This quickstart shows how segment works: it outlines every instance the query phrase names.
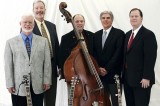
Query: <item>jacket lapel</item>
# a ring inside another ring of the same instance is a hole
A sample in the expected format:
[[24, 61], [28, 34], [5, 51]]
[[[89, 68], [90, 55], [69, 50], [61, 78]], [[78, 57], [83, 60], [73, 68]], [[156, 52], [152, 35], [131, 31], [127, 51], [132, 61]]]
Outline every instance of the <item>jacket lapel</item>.
[[102, 47], [102, 40], [103, 30], [100, 30], [97, 35], [96, 39], [94, 40], [97, 40], [98, 44], [97, 42], [98, 47], [100, 50], [101, 52], [103, 48]]
[[113, 26], [109, 33], [107, 38], [106, 39], [104, 46], [103, 50], [104, 49], [108, 46], [105, 45], [108, 45], [113, 37], [115, 36], [113, 36], [114, 34], [114, 29]]
[[125, 45], [124, 43], [125, 47], [125, 52], [128, 52], [127, 48], [129, 39], [132, 31], [131, 30], [126, 34]]
[[[110, 42], [114, 36], [113, 37], [114, 33], [114, 28], [112, 27], [109, 33], [107, 38], [106, 39], [104, 46], [102, 50], [104, 51], [107, 47], [107, 46]], [[103, 32], [102, 30], [102, 35], [100, 36], [103, 36]], [[101, 39], [102, 39], [102, 38], [101, 37]], [[102, 43], [102, 40], [101, 41]], [[102, 49], [102, 46], [101, 47]]]
[[[144, 29], [143, 25], [139, 30], [132, 43], [129, 50], [128, 49], [128, 53], [136, 44], [142, 36], [142, 30]], [[130, 36], [129, 37], [127, 41], [129, 40]], [[127, 44], [128, 46], [128, 41]], [[131, 36], [131, 33], [130, 34]]]
[[19, 35], [18, 38], [18, 43], [20, 47], [19, 49], [22, 49], [22, 51], [26, 59], [27, 57], [28, 61], [29, 59], [25, 45], [21, 35]]
[[33, 31], [35, 34], [42, 36], [37, 24], [35, 20], [35, 25]]
[[32, 61], [33, 56], [36, 50], [38, 44], [36, 43], [37, 41], [37, 37], [35, 36], [38, 36], [33, 34], [32, 40], [32, 44], [31, 53], [30, 61]]

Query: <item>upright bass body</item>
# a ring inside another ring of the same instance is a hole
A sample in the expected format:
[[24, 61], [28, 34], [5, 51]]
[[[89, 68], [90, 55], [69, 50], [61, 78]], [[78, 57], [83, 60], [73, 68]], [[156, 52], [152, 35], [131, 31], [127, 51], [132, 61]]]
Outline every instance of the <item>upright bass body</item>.
[[[68, 84], [69, 86], [73, 76], [77, 75], [78, 77], [79, 82], [76, 84], [75, 85], [74, 93], [73, 97], [69, 97], [69, 101], [70, 103], [69, 106], [111, 106], [110, 103], [109, 97], [106, 95], [103, 89], [95, 90], [98, 88], [99, 88], [96, 78], [93, 74], [90, 73], [89, 68], [86, 62], [85, 58], [81, 49], [79, 45], [77, 45], [73, 50], [70, 55], [65, 62], [64, 67], [64, 73], [66, 81]], [[97, 70], [98, 70], [98, 64], [97, 66], [95, 59], [91, 57], [94, 64]], [[72, 101], [71, 103], [70, 100]], [[73, 102], [72, 100], [73, 98]]]

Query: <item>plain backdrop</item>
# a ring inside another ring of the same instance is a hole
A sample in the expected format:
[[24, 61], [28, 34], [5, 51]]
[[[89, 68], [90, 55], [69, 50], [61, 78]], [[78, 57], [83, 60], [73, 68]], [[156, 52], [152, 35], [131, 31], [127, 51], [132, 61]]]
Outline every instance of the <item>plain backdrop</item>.
[[[131, 26], [129, 20], [129, 12], [131, 9], [136, 7], [141, 9], [144, 15], [143, 21], [143, 25], [154, 32], [156, 36], [158, 44], [159, 46], [160, 42], [160, 13], [159, 15], [160, 7], [160, 0], [44, 0], [46, 4], [46, 14], [45, 19], [52, 22], [56, 24], [59, 41], [60, 41], [61, 37], [61, 36], [70, 31], [73, 29], [71, 25], [71, 23], [67, 23], [61, 15], [62, 15], [59, 10], [59, 6], [60, 2], [65, 1], [68, 5], [67, 9], [72, 15], [72, 16], [76, 14], [83, 14], [85, 18], [86, 22], [85, 29], [95, 32], [100, 29], [102, 28], [99, 17], [100, 12], [107, 10], [108, 10], [112, 11], [114, 15], [114, 19], [113, 26], [117, 28], [121, 29], [126, 32], [131, 29]], [[19, 22], [22, 14], [26, 12], [32, 12], [32, 8], [33, 2], [35, 0], [0, 0], [0, 15], [1, 13], [0, 20], [0, 64], [0, 106], [11, 106], [11, 102], [10, 95], [7, 90], [5, 85], [4, 62], [4, 49], [6, 40], [13, 37], [14, 36], [18, 35], [20, 31], [20, 27]], [[155, 67], [156, 83], [153, 87], [152, 90], [151, 94], [150, 105], [148, 106], [159, 106], [160, 102], [160, 97], [159, 99], [160, 91], [160, 64], [160, 51], [158, 47], [157, 55], [157, 59]], [[67, 93], [66, 84], [63, 79], [58, 82], [57, 90], [58, 89], [57, 93], [56, 106], [67, 106]], [[125, 106], [125, 102], [124, 95], [122, 95], [122, 100], [123, 106]]]

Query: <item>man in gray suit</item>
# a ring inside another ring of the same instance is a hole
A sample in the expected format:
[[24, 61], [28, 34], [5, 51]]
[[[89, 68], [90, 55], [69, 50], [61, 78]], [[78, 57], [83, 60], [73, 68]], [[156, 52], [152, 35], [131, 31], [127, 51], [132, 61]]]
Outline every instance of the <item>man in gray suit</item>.
[[[6, 43], [4, 59], [5, 61], [5, 68], [6, 86], [9, 92], [11, 93], [12, 101], [13, 106], [27, 106], [26, 93], [25, 85], [21, 82], [23, 82], [23, 77], [29, 73], [30, 78], [28, 79], [30, 83], [29, 85], [32, 101], [33, 106], [43, 106], [43, 99], [44, 95], [43, 92], [44, 92], [50, 88], [51, 82], [51, 67], [50, 52], [47, 39], [43, 37], [37, 36], [36, 35], [32, 33], [32, 31], [34, 27], [34, 17], [30, 14], [26, 14], [22, 16], [20, 23], [22, 31], [19, 35], [13, 38], [9, 39]], [[28, 41], [30, 42], [26, 42], [26, 38]], [[29, 48], [31, 49], [29, 51], [28, 47]]]

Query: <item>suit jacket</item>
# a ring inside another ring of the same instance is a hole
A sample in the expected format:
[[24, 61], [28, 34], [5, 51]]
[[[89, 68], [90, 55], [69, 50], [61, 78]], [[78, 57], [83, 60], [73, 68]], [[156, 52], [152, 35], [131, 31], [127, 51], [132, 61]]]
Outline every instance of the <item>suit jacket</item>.
[[124, 70], [125, 79], [131, 87], [132, 86], [139, 86], [142, 79], [142, 78], [149, 79], [152, 85], [153, 84], [155, 83], [155, 77], [154, 68], [157, 55], [157, 44], [155, 36], [153, 32], [147, 29], [143, 26], [139, 29], [139, 30], [133, 41], [132, 45], [131, 45], [129, 50], [127, 50], [128, 41], [132, 32], [132, 30], [126, 33], [125, 44], [124, 43], [125, 51], [125, 58], [126, 70]]
[[[73, 48], [76, 47], [76, 46], [78, 43], [77, 39], [73, 30], [72, 31], [62, 36], [61, 40], [59, 58], [60, 56], [60, 65], [62, 72], [62, 78], [64, 78], [64, 76], [63, 67], [64, 63], [69, 56]], [[93, 33], [89, 31], [85, 30], [82, 31], [84, 32], [82, 32], [85, 39], [88, 50], [91, 55], [93, 54]]]
[[[59, 47], [59, 43], [57, 35], [56, 28], [55, 24], [52, 23], [48, 21], [44, 20], [45, 23], [48, 30], [50, 34], [51, 43], [53, 52], [53, 56], [54, 55], [52, 59], [51, 58], [52, 68], [52, 75], [53, 77], [57, 77], [58, 73], [57, 75], [57, 67], [59, 62], [58, 61], [58, 55]], [[34, 25], [33, 33], [38, 35], [42, 36], [40, 31], [35, 21], [35, 27]]]
[[6, 44], [4, 56], [5, 62], [5, 68], [6, 84], [7, 88], [14, 87], [15, 87], [16, 91], [14, 94], [22, 96], [25, 96], [26, 94], [25, 87], [24, 89], [24, 84], [21, 85], [21, 84], [23, 80], [23, 75], [28, 75], [29, 72], [31, 75], [31, 81], [34, 93], [37, 94], [44, 92], [43, 88], [43, 84], [51, 84], [51, 67], [50, 54], [47, 39], [42, 37], [37, 36], [34, 34], [33, 33], [32, 43], [31, 54], [30, 59], [29, 59], [26, 48], [25, 46], [21, 35], [19, 35], [7, 41]]
[[116, 74], [120, 75], [121, 74], [123, 59], [123, 48], [124, 36], [124, 32], [122, 30], [112, 27], [108, 36], [105, 42], [103, 50], [102, 47], [102, 39], [103, 31], [102, 29], [96, 32], [94, 38], [94, 56], [97, 61], [97, 62], [101, 68], [102, 67], [105, 68], [107, 70], [108, 74], [100, 78], [102, 79], [103, 84], [111, 83], [115, 83], [114, 76]]

